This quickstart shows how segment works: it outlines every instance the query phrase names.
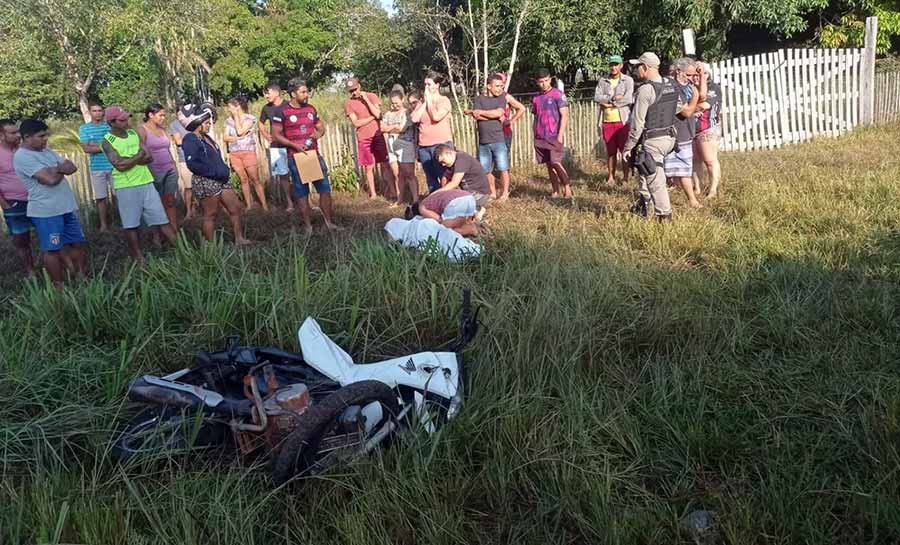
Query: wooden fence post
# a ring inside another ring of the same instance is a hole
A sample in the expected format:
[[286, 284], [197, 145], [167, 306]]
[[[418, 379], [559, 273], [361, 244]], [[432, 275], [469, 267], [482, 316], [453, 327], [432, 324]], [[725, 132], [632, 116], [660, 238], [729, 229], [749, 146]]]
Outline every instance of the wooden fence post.
[[878, 23], [877, 17], [866, 17], [865, 28], [865, 47], [863, 53], [863, 59], [861, 89], [860, 106], [860, 122], [864, 125], [871, 125], [874, 121], [874, 94], [875, 72], [875, 61], [876, 43]]
[[683, 51], [685, 56], [691, 56], [696, 55], [695, 38], [693, 29], [687, 28], [682, 30], [683, 38]]

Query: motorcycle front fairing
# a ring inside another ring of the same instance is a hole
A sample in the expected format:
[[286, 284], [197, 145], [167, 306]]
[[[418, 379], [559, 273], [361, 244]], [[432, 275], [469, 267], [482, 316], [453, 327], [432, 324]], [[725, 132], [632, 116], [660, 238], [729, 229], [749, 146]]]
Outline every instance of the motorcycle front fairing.
[[375, 363], [355, 364], [350, 356], [327, 336], [313, 318], [307, 318], [298, 331], [299, 342], [305, 362], [320, 372], [343, 386], [366, 380], [377, 380], [392, 387], [405, 386], [450, 400], [458, 397], [460, 382], [459, 367], [456, 354], [451, 352], [423, 352]]

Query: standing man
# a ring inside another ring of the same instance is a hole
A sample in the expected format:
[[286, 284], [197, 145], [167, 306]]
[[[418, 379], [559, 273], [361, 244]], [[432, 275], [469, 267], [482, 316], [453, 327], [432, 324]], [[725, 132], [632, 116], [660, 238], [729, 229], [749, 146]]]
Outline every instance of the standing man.
[[155, 178], [147, 166], [152, 160], [152, 155], [142, 146], [138, 133], [128, 127], [130, 115], [118, 106], [111, 106], [106, 109], [105, 117], [111, 128], [110, 132], [104, 137], [102, 148], [113, 167], [113, 183], [117, 196], [118, 208], [130, 254], [138, 263], [143, 263], [143, 257], [138, 238], [138, 231], [142, 218], [147, 227], [155, 227], [173, 246], [176, 241], [176, 234], [167, 216], [159, 195], [153, 184]]
[[[306, 81], [300, 78], [294, 78], [288, 82], [288, 92], [291, 98], [280, 110], [277, 117], [272, 117], [272, 140], [282, 145], [287, 152], [287, 164], [293, 183], [294, 196], [297, 200], [297, 206], [308, 233], [312, 233], [311, 216], [311, 209], [309, 201], [310, 183], [315, 186], [316, 191], [319, 195], [321, 209], [327, 229], [334, 231], [339, 229], [333, 221], [333, 206], [327, 168], [324, 160], [318, 152], [318, 139], [322, 137], [325, 131], [324, 124], [318, 116], [316, 108], [308, 103], [309, 93]], [[304, 152], [308, 150], [315, 151], [324, 177], [319, 180], [307, 180], [305, 184], [300, 177], [299, 170], [294, 160], [294, 152]]]
[[183, 221], [187, 221], [191, 219], [193, 215], [193, 198], [192, 179], [193, 175], [187, 166], [184, 152], [182, 148], [182, 144], [183, 138], [189, 133], [177, 118], [169, 124], [170, 136], [172, 141], [176, 146], [178, 158], [177, 168], [179, 180], [179, 188], [186, 211]]
[[74, 164], [47, 147], [49, 136], [48, 126], [41, 120], [25, 119], [19, 127], [22, 139], [21, 145], [15, 153], [13, 161], [16, 174], [24, 183], [27, 190], [27, 214], [36, 230], [42, 252], [42, 262], [55, 288], [62, 287], [63, 270], [69, 263], [77, 277], [83, 278], [87, 276], [87, 257], [84, 249], [85, 237], [75, 212], [78, 208], [74, 194], [65, 176], [73, 174], [78, 170]]
[[516, 108], [515, 120], [524, 114], [524, 107], [516, 100], [506, 93], [503, 75], [495, 74], [488, 79], [487, 95], [475, 97], [473, 109], [465, 110], [466, 114], [472, 116], [477, 123], [479, 141], [478, 158], [487, 175], [491, 198], [497, 198], [496, 184], [493, 172], [498, 172], [501, 180], [501, 191], [498, 203], [505, 202], [509, 197], [510, 184], [509, 169], [510, 165], [509, 150], [503, 127], [503, 121], [510, 107]]
[[366, 185], [369, 199], [374, 199], [376, 195], [375, 184], [375, 164], [379, 165], [380, 174], [382, 179], [388, 182], [385, 187], [394, 187], [393, 175], [388, 165], [388, 154], [385, 140], [379, 125], [382, 115], [379, 97], [374, 93], [363, 91], [357, 78], [352, 77], [347, 80], [346, 85], [350, 97], [345, 101], [344, 107], [346, 115], [356, 129], [359, 165], [363, 167], [365, 172]]
[[[291, 181], [288, 168], [288, 151], [282, 144], [273, 138], [272, 129], [275, 118], [282, 119], [282, 109], [286, 103], [282, 98], [280, 85], [274, 82], [269, 82], [264, 89], [264, 96], [268, 102], [263, 108], [258, 119], [259, 135], [269, 146], [270, 172], [273, 178], [275, 178], [282, 189], [287, 203], [286, 212], [294, 212], [293, 194]], [[265, 126], [267, 121], [270, 127]]]
[[113, 168], [101, 149], [101, 142], [110, 129], [109, 125], [104, 120], [104, 107], [96, 102], [90, 102], [89, 107], [91, 122], [79, 126], [79, 138], [83, 151], [90, 156], [91, 182], [95, 201], [98, 210], [101, 232], [108, 232], [108, 202], [113, 193], [112, 176]]
[[0, 207], [7, 225], [11, 241], [23, 264], [24, 273], [26, 278], [32, 278], [34, 263], [31, 244], [31, 231], [33, 227], [32, 223], [27, 216], [27, 202], [28, 198], [27, 189], [22, 181], [16, 173], [13, 162], [14, 155], [20, 144], [20, 137], [19, 128], [12, 119], [0, 119]]
[[[648, 203], [652, 203], [657, 217], [660, 221], [671, 220], [671, 208], [663, 164], [664, 157], [673, 150], [675, 145], [674, 126], [679, 93], [673, 82], [660, 76], [659, 71], [660, 61], [657, 55], [651, 52], [645, 52], [637, 59], [628, 61], [633, 67], [636, 78], [642, 82], [635, 94], [635, 102], [628, 139], [624, 149], [624, 158], [627, 163], [631, 162], [632, 156], [640, 151], [649, 154], [650, 160], [645, 174], [641, 173], [639, 189], [640, 198], [633, 208], [634, 212], [646, 217]], [[637, 145], [641, 145], [641, 150], [636, 150]]]
[[569, 176], [562, 163], [564, 152], [564, 135], [568, 126], [569, 116], [568, 104], [564, 95], [559, 89], [552, 86], [550, 72], [543, 67], [536, 73], [535, 80], [541, 93], [532, 99], [532, 112], [535, 118], [534, 123], [534, 146], [538, 163], [546, 165], [549, 179], [552, 186], [552, 197], [559, 197], [561, 187], [563, 192], [562, 196], [571, 199], [573, 195]]
[[702, 208], [702, 204], [698, 201], [693, 189], [693, 141], [696, 131], [696, 125], [694, 114], [699, 103], [705, 100], [705, 88], [702, 92], [691, 83], [697, 75], [696, 62], [692, 59], [685, 57], [675, 61], [670, 68], [670, 75], [674, 76], [674, 81], [679, 92], [679, 107], [675, 121], [676, 147], [664, 158], [664, 167], [668, 178], [675, 185], [680, 185], [689, 201], [689, 205], [694, 208]]
[[[630, 76], [622, 73], [623, 59], [620, 55], [613, 55], [608, 58], [609, 70], [608, 75], [599, 80], [595, 91], [594, 100], [600, 105], [599, 122], [600, 132], [604, 142], [607, 155], [608, 176], [607, 185], [612, 186], [616, 185], [615, 174], [618, 156], [623, 150], [629, 134], [628, 122], [633, 102], [634, 82]], [[624, 184], [628, 183], [630, 166], [623, 161], [623, 169]]]

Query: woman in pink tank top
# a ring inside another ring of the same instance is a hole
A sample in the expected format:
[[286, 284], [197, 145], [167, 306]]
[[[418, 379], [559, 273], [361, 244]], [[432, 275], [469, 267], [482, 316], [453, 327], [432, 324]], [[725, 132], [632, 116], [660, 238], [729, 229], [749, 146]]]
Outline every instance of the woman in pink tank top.
[[164, 107], [157, 103], [147, 107], [144, 112], [144, 121], [137, 129], [142, 145], [151, 155], [152, 160], [149, 167], [154, 176], [154, 184], [159, 194], [171, 225], [177, 229], [176, 195], [178, 190], [178, 172], [172, 154], [170, 137], [166, 130], [166, 113]]

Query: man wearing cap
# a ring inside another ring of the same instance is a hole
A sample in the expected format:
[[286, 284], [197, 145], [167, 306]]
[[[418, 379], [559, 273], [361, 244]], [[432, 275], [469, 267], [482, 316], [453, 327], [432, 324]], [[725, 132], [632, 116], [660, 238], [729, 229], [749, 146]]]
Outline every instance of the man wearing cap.
[[110, 127], [104, 120], [104, 107], [97, 102], [89, 102], [91, 121], [81, 125], [79, 129], [79, 139], [81, 147], [90, 159], [91, 184], [100, 222], [100, 231], [105, 233], [108, 229], [108, 205], [109, 199], [112, 195], [112, 180], [111, 175], [112, 167], [101, 149], [102, 138], [109, 132]]
[[350, 97], [344, 102], [345, 114], [357, 130], [358, 159], [359, 165], [364, 168], [368, 195], [370, 199], [376, 198], [375, 181], [375, 167], [376, 163], [380, 165], [381, 176], [387, 183], [386, 187], [394, 187], [393, 175], [388, 166], [388, 155], [386, 143], [379, 124], [382, 115], [379, 97], [374, 93], [363, 91], [357, 78], [351, 76], [345, 84]]
[[48, 126], [42, 120], [26, 119], [20, 123], [21, 144], [13, 155], [13, 166], [16, 174], [26, 187], [27, 195], [27, 216], [35, 227], [42, 253], [42, 262], [54, 286], [58, 288], [62, 285], [63, 271], [68, 265], [77, 276], [84, 278], [87, 274], [87, 255], [84, 249], [86, 242], [78, 217], [75, 212], [78, 208], [74, 194], [66, 178], [76, 172], [77, 168], [72, 161], [61, 156], [47, 146], [49, 135]]
[[111, 131], [103, 137], [102, 149], [112, 166], [113, 186], [116, 192], [118, 208], [124, 231], [124, 236], [129, 248], [129, 252], [136, 261], [142, 263], [143, 259], [137, 231], [142, 219], [147, 226], [157, 228], [173, 245], [177, 239], [174, 228], [170, 225], [158, 193], [153, 185], [154, 177], [147, 165], [151, 162], [152, 158], [150, 154], [141, 144], [138, 133], [127, 126], [131, 115], [118, 106], [109, 106], [106, 110], [105, 116]]
[[[607, 76], [600, 78], [595, 91], [594, 100], [600, 105], [599, 120], [600, 135], [603, 139], [607, 155], [608, 175], [607, 185], [615, 186], [615, 173], [618, 155], [622, 152], [628, 137], [628, 124], [631, 107], [633, 103], [634, 81], [629, 75], [622, 73], [623, 59], [620, 55], [613, 55], [608, 58], [609, 71]], [[624, 181], [627, 185], [630, 170], [629, 166], [623, 162], [623, 171]]]
[[633, 68], [633, 75], [641, 82], [636, 91], [629, 133], [624, 149], [625, 162], [630, 162], [639, 145], [652, 159], [652, 173], [641, 174], [639, 188], [640, 198], [633, 208], [634, 212], [646, 217], [648, 202], [653, 204], [655, 214], [660, 221], [671, 220], [671, 208], [663, 164], [664, 158], [675, 147], [674, 126], [679, 94], [673, 82], [660, 76], [659, 71], [660, 61], [657, 55], [651, 52], [646, 52], [637, 59], [629, 61]]
[[478, 229], [474, 222], [477, 208], [476, 200], [472, 193], [461, 189], [451, 189], [433, 192], [419, 203], [418, 208], [419, 216], [432, 219], [464, 236], [474, 236], [478, 234]]

